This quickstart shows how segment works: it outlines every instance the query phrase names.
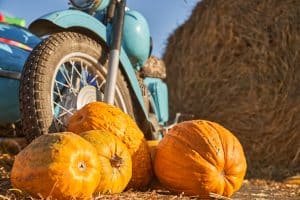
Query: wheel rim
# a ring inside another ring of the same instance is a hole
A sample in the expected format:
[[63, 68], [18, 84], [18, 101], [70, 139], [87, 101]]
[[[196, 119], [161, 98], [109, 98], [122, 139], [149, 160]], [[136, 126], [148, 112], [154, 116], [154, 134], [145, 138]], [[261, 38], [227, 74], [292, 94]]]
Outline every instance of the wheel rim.
[[[64, 131], [69, 117], [72, 116], [75, 111], [81, 108], [88, 103], [96, 101], [103, 101], [107, 70], [104, 66], [99, 63], [96, 59], [89, 55], [81, 52], [78, 52], [69, 54], [62, 58], [57, 66], [52, 80], [51, 97], [51, 101], [53, 120], [56, 131]], [[115, 105], [121, 108], [126, 113], [128, 113], [124, 99], [117, 84], [116, 90]]]

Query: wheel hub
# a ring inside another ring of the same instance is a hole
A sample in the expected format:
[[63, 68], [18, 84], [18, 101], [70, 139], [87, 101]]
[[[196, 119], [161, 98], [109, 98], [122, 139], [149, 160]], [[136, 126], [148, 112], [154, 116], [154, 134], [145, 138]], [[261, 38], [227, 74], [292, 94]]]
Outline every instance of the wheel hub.
[[77, 109], [78, 110], [80, 109], [87, 104], [92, 102], [96, 102], [97, 100], [97, 92], [96, 87], [89, 85], [84, 87], [80, 90], [80, 91], [77, 97], [76, 103]]
[[61, 100], [60, 106], [56, 106], [54, 112], [55, 112], [55, 116], [60, 120], [60, 124], [62, 125], [67, 124], [69, 119], [75, 111], [80, 109], [86, 105], [86, 104], [97, 101], [103, 101], [103, 96], [105, 95], [101, 92], [97, 91], [96, 87], [89, 85], [87, 85], [80, 89], [80, 91], [75, 93], [74, 92], [66, 94], [64, 94]]

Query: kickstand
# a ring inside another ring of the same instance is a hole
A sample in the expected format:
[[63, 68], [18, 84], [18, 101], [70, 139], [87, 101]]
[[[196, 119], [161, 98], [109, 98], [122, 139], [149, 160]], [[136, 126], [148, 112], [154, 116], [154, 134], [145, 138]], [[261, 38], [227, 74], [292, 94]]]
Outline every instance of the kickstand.
[[192, 114], [186, 114], [180, 113], [176, 113], [176, 115], [174, 121], [170, 124], [166, 126], [163, 127], [163, 131], [164, 129], [163, 133], [165, 134], [169, 132], [168, 131], [172, 128], [177, 124], [178, 124], [181, 117], [187, 117], [192, 118], [195, 116]]

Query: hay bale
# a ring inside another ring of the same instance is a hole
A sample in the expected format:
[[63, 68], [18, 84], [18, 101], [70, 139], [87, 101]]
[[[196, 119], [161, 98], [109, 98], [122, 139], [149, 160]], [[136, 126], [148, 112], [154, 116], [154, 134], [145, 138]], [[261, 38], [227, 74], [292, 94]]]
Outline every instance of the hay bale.
[[278, 179], [295, 174], [300, 171], [300, 22], [300, 0], [203, 0], [196, 6], [190, 19], [170, 36], [164, 57], [167, 68], [167, 82], [169, 86], [171, 115], [180, 112], [194, 114], [196, 118], [206, 119], [218, 122], [234, 132], [241, 141], [245, 149], [249, 167], [248, 176]]

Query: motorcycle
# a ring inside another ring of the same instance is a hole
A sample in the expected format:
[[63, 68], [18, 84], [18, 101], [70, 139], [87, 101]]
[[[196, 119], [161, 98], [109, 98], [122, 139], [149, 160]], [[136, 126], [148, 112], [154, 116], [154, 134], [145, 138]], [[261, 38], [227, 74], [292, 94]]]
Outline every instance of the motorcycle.
[[[146, 19], [139, 12], [126, 8], [126, 0], [69, 0], [70, 7], [68, 10], [58, 11], [45, 15], [30, 24], [28, 34], [34, 34], [39, 37], [33, 36], [34, 42], [29, 44], [28, 40], [19, 42], [29, 46], [28, 50], [18, 49], [22, 54], [23, 58], [16, 63], [10, 64], [5, 68], [0, 68], [0, 82], [1, 94], [0, 108], [1, 112], [0, 119], [0, 124], [14, 123], [20, 118], [23, 132], [29, 141], [40, 135], [53, 132], [64, 131], [69, 118], [74, 112], [90, 102], [101, 101], [118, 106], [135, 120], [148, 139], [158, 139], [162, 137], [162, 130], [167, 124], [169, 118], [168, 109], [168, 94], [167, 85], [163, 82], [164, 75], [152, 73], [145, 69], [145, 64], [151, 55], [152, 47], [152, 40]], [[18, 79], [22, 68], [20, 83]], [[17, 91], [19, 91], [19, 105], [18, 102]], [[26, 62], [19, 62], [27, 57]], [[14, 78], [7, 74], [15, 74]], [[16, 55], [13, 53], [7, 57]], [[15, 66], [19, 67], [15, 71]]]

